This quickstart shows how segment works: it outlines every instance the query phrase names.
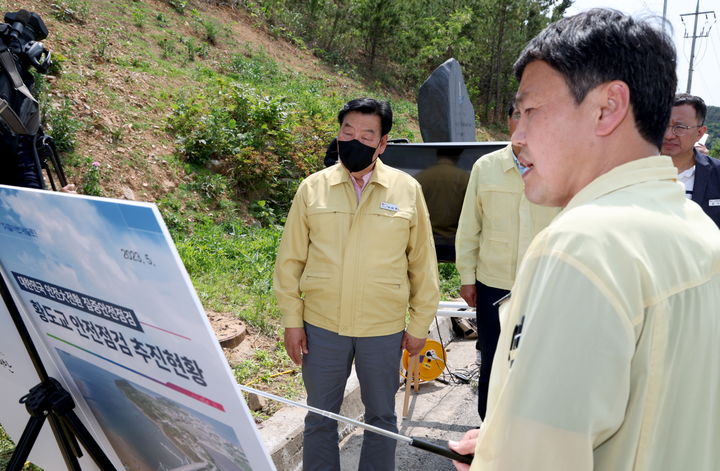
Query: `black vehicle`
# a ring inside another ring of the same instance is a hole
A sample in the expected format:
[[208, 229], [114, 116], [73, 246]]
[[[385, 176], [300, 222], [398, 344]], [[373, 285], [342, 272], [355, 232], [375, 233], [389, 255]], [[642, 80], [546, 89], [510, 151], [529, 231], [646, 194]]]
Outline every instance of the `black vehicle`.
[[506, 141], [474, 142], [433, 142], [415, 143], [394, 141], [389, 143], [382, 157], [383, 162], [395, 168], [400, 169], [413, 176], [437, 163], [437, 155], [445, 149], [455, 149], [460, 150], [457, 163], [458, 167], [469, 172], [476, 160], [484, 155], [505, 147], [510, 143]]

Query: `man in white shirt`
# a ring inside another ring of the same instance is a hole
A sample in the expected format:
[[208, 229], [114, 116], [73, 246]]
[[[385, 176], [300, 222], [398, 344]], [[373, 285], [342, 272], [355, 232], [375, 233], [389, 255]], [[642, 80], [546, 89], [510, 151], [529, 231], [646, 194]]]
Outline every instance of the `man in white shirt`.
[[716, 223], [720, 228], [720, 160], [709, 157], [706, 153], [701, 152], [695, 143], [708, 131], [704, 123], [707, 108], [702, 98], [681, 92], [675, 96], [670, 121], [665, 132], [662, 148], [662, 154], [671, 156], [673, 163], [678, 169], [678, 179], [684, 184], [687, 197], [698, 203], [703, 209]]
[[514, 66], [519, 85], [516, 102], [521, 115], [513, 140], [521, 149], [517, 159], [529, 169], [523, 176], [526, 198], [537, 204], [564, 208], [531, 243], [520, 266], [509, 300], [501, 307], [501, 333], [492, 368], [487, 418], [483, 425], [449, 446], [460, 454], [475, 452], [471, 470], [663, 471], [716, 469], [720, 459], [720, 371], [713, 362], [720, 354], [720, 232], [698, 206], [686, 198], [670, 158], [658, 155], [670, 114], [676, 86], [676, 54], [670, 38], [657, 27], [613, 10], [596, 9], [554, 22], [529, 43]]

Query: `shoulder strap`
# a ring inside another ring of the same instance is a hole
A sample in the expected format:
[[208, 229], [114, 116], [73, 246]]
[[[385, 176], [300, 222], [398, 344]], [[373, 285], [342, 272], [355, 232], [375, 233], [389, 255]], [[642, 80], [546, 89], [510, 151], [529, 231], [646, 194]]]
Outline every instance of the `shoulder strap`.
[[[30, 135], [35, 133], [39, 127], [39, 113], [33, 114], [28, 120], [27, 126], [22, 121], [15, 112], [4, 99], [0, 98], [0, 118], [3, 119], [8, 126], [15, 134]], [[10, 51], [6, 48], [0, 52], [0, 67], [5, 70], [12, 81], [15, 89], [37, 105], [37, 101], [33, 96], [22, 79], [18, 71], [13, 57]]]
[[16, 67], [14, 58], [9, 50], [6, 49], [0, 53], [0, 63], [12, 79], [14, 87], [29, 99], [36, 103], [37, 102], [23, 81]]
[[0, 117], [8, 126], [14, 134], [25, 135], [31, 134], [25, 126], [17, 115], [8, 104], [6, 100], [0, 98]]

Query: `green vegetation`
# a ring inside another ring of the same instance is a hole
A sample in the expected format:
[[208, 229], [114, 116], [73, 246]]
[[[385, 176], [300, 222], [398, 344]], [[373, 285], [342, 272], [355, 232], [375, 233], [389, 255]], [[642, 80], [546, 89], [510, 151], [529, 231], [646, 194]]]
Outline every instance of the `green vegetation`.
[[74, 118], [71, 106], [69, 100], [65, 99], [57, 107], [47, 106], [44, 115], [46, 126], [46, 132], [53, 137], [58, 152], [70, 152], [74, 150], [76, 143], [76, 133], [82, 126], [81, 122]]
[[[177, 154], [194, 165], [204, 166], [213, 161], [223, 169], [222, 173], [232, 181], [240, 196], [255, 205], [257, 201], [269, 212], [280, 214], [286, 213], [300, 179], [322, 167], [321, 157], [336, 128], [335, 115], [347, 98], [336, 95], [325, 82], [284, 70], [263, 52], [249, 49], [242, 54], [233, 54], [221, 71], [203, 71], [209, 76], [206, 87], [194, 94], [185, 94], [177, 99], [168, 122], [168, 131], [176, 137]], [[407, 120], [400, 119], [394, 130], [393, 136], [412, 137], [412, 133], [405, 127]], [[412, 106], [398, 99], [400, 108], [409, 111]]]
[[89, 167], [86, 173], [82, 184], [80, 190], [82, 194], [97, 196], [104, 196], [100, 187], [100, 171], [101, 163], [93, 161], [89, 158], [86, 160]]
[[3, 428], [0, 427], [0, 467], [5, 468], [7, 464], [14, 449], [14, 444]]
[[275, 255], [281, 232], [277, 227], [266, 228], [247, 226], [237, 222], [227, 222], [221, 225], [208, 221], [196, 223], [191, 233], [175, 233], [175, 242], [179, 253], [192, 279], [199, 296], [206, 309], [223, 312], [236, 312], [243, 320], [259, 329], [268, 336], [274, 335], [279, 315], [272, 293], [272, 276]]
[[[241, 83], [220, 80], [206, 89], [201, 95], [179, 101], [169, 121], [169, 128], [177, 138], [177, 152], [191, 164], [206, 166], [211, 159], [221, 162], [226, 168], [225, 172], [244, 197], [271, 198], [275, 206], [286, 206], [292, 197], [298, 181], [309, 172], [318, 169], [317, 144], [312, 138], [318, 134], [312, 128], [313, 122], [306, 123], [310, 133], [309, 140], [299, 132], [299, 125], [291, 121], [291, 106], [283, 97], [276, 98], [261, 94]], [[307, 142], [309, 149], [302, 149]]]
[[517, 84], [512, 74], [512, 64], [525, 43], [552, 20], [562, 17], [572, 0], [403, 0], [351, 0], [339, 1], [317, 0], [245, 0], [224, 3], [242, 4], [275, 34], [297, 44], [310, 48], [318, 55], [333, 63], [359, 70], [370, 80], [378, 80], [401, 91], [416, 90], [434, 68], [453, 56], [462, 64], [469, 92], [481, 123], [500, 121]]
[[717, 158], [720, 158], [720, 107], [708, 106], [705, 124], [708, 128], [709, 139], [706, 143], [707, 148], [710, 150], [710, 155]]
[[[0, 468], [5, 469], [9, 462], [15, 447], [15, 445], [2, 427], [0, 427]], [[30, 463], [26, 463], [23, 467], [23, 471], [42, 471], [42, 469]]]
[[441, 294], [441, 299], [452, 299], [458, 297], [458, 293], [460, 285], [460, 277], [454, 263], [439, 263], [440, 290]]
[[89, 2], [86, 0], [63, 0], [55, 3], [53, 16], [59, 20], [65, 22], [70, 22], [83, 23], [87, 20], [89, 12]]

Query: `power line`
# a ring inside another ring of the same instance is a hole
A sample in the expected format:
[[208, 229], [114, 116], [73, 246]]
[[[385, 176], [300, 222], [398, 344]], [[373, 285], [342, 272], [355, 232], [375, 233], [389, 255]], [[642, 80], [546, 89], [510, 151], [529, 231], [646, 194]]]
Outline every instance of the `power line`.
[[[689, 16], [694, 16], [692, 37], [687, 34], [687, 26], [685, 29], [685, 39], [692, 38], [691, 52], [688, 72], [687, 93], [691, 93], [693, 66], [695, 49], [696, 39], [701, 38], [708, 37], [711, 29], [717, 20], [714, 11], [699, 11], [701, 1], [697, 0], [695, 13], [690, 13], [680, 14], [681, 21], [685, 27], [685, 24], [684, 17]], [[699, 35], [697, 31], [698, 22], [698, 18], [701, 14], [705, 16], [705, 23], [702, 27], [702, 30]], [[710, 20], [708, 15], [712, 15], [712, 24], [709, 25], [706, 33], [705, 28]]]
[[[716, 34], [711, 38], [711, 43], [709, 48], [712, 52], [712, 56], [708, 57], [712, 63], [714, 58], [714, 65], [720, 70], [720, 36]], [[720, 94], [714, 98], [714, 106], [720, 106]], [[708, 83], [704, 83], [706, 89], [711, 90], [717, 90], [717, 88], [713, 82], [713, 87], [708, 87]]]
[[695, 58], [695, 64], [693, 65], [697, 66], [701, 64], [708, 50], [708, 47], [709, 41], [701, 41], [697, 48], [700, 51], [696, 53]]
[[710, 48], [716, 60], [716, 64], [720, 67], [720, 57], [718, 54], [718, 50], [720, 50], [720, 37], [716, 36], [715, 34], [714, 38], [717, 43], [717, 45], [712, 44]]

